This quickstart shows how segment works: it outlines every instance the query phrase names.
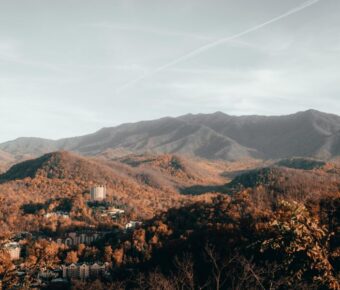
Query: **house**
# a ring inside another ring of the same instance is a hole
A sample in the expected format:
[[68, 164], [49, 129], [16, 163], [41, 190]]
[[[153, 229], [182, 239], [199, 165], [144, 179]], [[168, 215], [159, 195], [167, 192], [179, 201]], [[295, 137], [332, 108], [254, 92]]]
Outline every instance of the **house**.
[[103, 264], [99, 263], [90, 264], [84, 263], [77, 263], [79, 264], [72, 263], [74, 264], [66, 265], [62, 265], [63, 278], [66, 279], [79, 279], [83, 281], [88, 279], [91, 278], [95, 278], [99, 277], [105, 273], [107, 268], [107, 263]]
[[131, 221], [125, 225], [125, 229], [128, 230], [130, 230], [142, 225], [142, 222], [138, 221]]

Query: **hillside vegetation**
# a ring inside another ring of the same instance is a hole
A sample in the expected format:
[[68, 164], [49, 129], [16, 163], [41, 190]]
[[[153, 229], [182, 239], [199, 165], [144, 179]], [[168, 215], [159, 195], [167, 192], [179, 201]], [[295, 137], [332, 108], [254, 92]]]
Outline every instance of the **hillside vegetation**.
[[[226, 181], [218, 173], [227, 169], [227, 165], [209, 163], [207, 166], [199, 165], [195, 166], [187, 160], [172, 155], [154, 156], [131, 156], [127, 159], [121, 160], [105, 160], [81, 157], [67, 152], [56, 152], [47, 154], [39, 158], [16, 164], [5, 173], [0, 176], [0, 205], [2, 216], [0, 221], [3, 234], [7, 231], [29, 228], [37, 229], [37, 219], [33, 220], [23, 213], [21, 209], [24, 204], [45, 204], [54, 200], [67, 198], [72, 202], [74, 215], [77, 222], [85, 224], [98, 224], [86, 210], [85, 202], [89, 199], [89, 191], [92, 186], [103, 185], [107, 186], [108, 201], [112, 201], [128, 209], [132, 217], [139, 218], [146, 218], [151, 217], [158, 212], [164, 211], [172, 207], [177, 207], [199, 199], [210, 198], [209, 194], [203, 197], [192, 198], [181, 195], [178, 191], [179, 187], [208, 182], [222, 183]], [[139, 164], [140, 160], [149, 160], [150, 161]]]
[[[26, 231], [33, 233], [38, 239], [26, 240], [27, 253], [23, 261], [26, 268], [35, 273], [45, 268], [51, 268], [74, 262], [109, 262], [111, 279], [82, 282], [72, 281], [72, 289], [143, 289], [147, 290], [214, 289], [273, 289], [277, 290], [294, 289], [339, 289], [340, 249], [340, 168], [338, 163], [329, 163], [306, 170], [252, 162], [216, 162], [199, 159], [192, 159], [168, 154], [162, 155], [146, 154], [142, 155], [83, 157], [67, 152], [53, 152], [35, 159], [17, 164], [0, 176], [0, 238], [4, 239]], [[89, 201], [89, 188], [102, 183], [107, 187], [108, 196], [107, 200], [124, 209], [126, 215], [116, 220], [98, 215]], [[70, 231], [80, 231], [89, 229], [110, 232], [96, 243], [87, 246], [67, 247], [49, 240]], [[5, 277], [5, 286], [16, 284], [17, 276], [8, 270], [13, 265], [0, 250], [0, 277]], [[131, 220], [139, 220], [144, 222], [130, 230], [124, 230], [124, 225]], [[68, 218], [55, 216], [46, 218], [46, 214], [58, 211], [67, 212]]]

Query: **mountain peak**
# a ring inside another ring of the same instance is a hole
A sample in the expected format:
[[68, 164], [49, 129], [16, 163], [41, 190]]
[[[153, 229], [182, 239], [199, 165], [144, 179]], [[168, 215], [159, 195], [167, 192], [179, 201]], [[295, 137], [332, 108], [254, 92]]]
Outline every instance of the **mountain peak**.
[[327, 113], [313, 109], [307, 109], [309, 110], [299, 112], [296, 114], [301, 114], [313, 116], [335, 116], [337, 115]]
[[311, 115], [317, 115], [326, 114], [324, 113], [323, 113], [320, 111], [313, 109], [307, 109], [309, 110], [301, 111], [295, 114]]

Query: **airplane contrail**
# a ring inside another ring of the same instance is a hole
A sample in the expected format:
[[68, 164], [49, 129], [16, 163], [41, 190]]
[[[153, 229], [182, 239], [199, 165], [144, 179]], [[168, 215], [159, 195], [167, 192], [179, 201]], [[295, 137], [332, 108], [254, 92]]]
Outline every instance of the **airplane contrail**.
[[179, 63], [200, 54], [205, 51], [217, 46], [234, 40], [271, 24], [279, 21], [306, 8], [311, 6], [321, 1], [322, 0], [309, 0], [283, 14], [255, 26], [244, 31], [228, 37], [218, 39], [210, 43], [206, 44], [191, 51], [163, 65], [158, 67], [151, 71], [142, 75], [139, 77], [127, 82], [123, 85], [116, 89], [116, 93], [121, 92], [139, 82], [162, 71]]

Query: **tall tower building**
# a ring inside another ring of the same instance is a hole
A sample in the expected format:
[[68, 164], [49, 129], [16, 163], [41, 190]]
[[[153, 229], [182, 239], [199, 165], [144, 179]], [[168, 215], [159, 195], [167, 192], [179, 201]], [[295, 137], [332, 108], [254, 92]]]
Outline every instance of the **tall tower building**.
[[91, 188], [90, 193], [92, 202], [93, 201], [101, 201], [105, 200], [106, 196], [106, 187], [104, 186], [98, 186]]

